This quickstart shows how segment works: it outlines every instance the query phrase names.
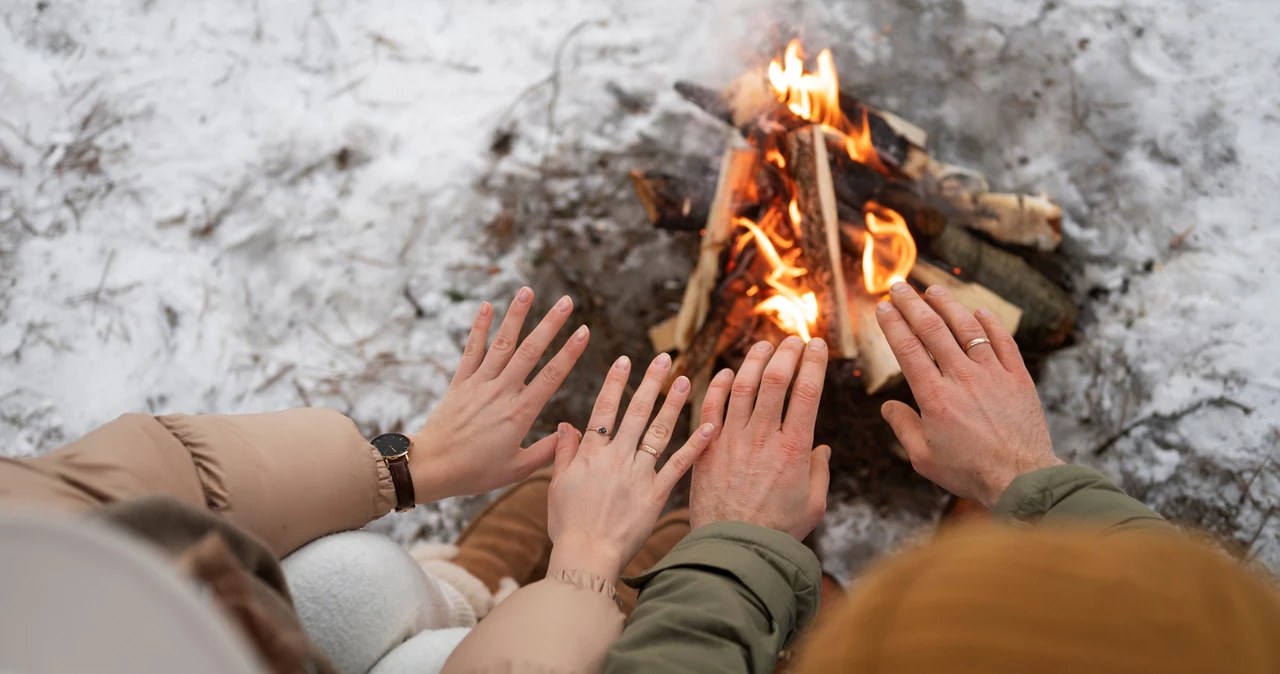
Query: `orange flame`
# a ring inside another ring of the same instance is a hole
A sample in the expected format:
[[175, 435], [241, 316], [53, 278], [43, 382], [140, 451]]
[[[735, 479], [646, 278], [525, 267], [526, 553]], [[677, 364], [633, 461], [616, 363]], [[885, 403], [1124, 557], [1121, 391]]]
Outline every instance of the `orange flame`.
[[[816, 323], [818, 316], [818, 307], [815, 293], [791, 286], [788, 282], [808, 272], [783, 259], [769, 235], [757, 224], [746, 218], [738, 217], [733, 223], [747, 230], [740, 243], [754, 237], [759, 252], [764, 258], [770, 270], [764, 281], [775, 293], [755, 307], [755, 313], [771, 315], [782, 330], [798, 335], [807, 343], [811, 338], [810, 328]], [[776, 219], [776, 211], [770, 211], [762, 220]]]
[[864, 285], [870, 294], [878, 294], [888, 291], [892, 284], [905, 281], [916, 261], [917, 249], [903, 217], [895, 211], [873, 202], [866, 202], [865, 207], [867, 232], [865, 234], [862, 264]]

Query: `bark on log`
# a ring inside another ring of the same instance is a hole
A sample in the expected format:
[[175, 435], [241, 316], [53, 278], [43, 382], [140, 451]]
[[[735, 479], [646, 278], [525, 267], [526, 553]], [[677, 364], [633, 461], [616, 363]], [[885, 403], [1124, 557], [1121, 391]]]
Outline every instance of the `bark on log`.
[[844, 280], [839, 227], [834, 189], [824, 134], [819, 126], [811, 125], [789, 133], [785, 141], [788, 153], [787, 163], [796, 187], [796, 199], [800, 217], [798, 244], [802, 250], [800, 262], [808, 271], [804, 278], [806, 288], [814, 292], [818, 301], [819, 315], [817, 334], [825, 336], [837, 357], [852, 358], [858, 353]]
[[1078, 316], [1078, 308], [1069, 294], [1031, 266], [1019, 256], [983, 241], [955, 225], [946, 227], [941, 234], [921, 244], [947, 268], [959, 268], [961, 278], [980, 284], [1021, 309], [1023, 313], [1016, 336], [1020, 344], [1033, 351], [1046, 351], [1064, 345]]
[[951, 222], [985, 232], [995, 240], [1010, 244], [1032, 247], [1045, 251], [1055, 250], [1062, 240], [1061, 228], [1062, 209], [1044, 195], [1022, 195], [991, 192], [987, 180], [980, 173], [952, 165], [931, 161], [921, 183], [926, 195], [943, 205]]
[[911, 279], [924, 286], [938, 285], [947, 289], [955, 299], [972, 312], [984, 307], [992, 312], [1010, 334], [1017, 334], [1023, 312], [1015, 305], [980, 284], [965, 282], [951, 273], [924, 261], [917, 261], [910, 274]]
[[710, 297], [720, 273], [720, 258], [722, 252], [731, 239], [733, 206], [740, 190], [754, 179], [758, 155], [755, 150], [729, 147], [723, 157], [717, 187], [705, 228], [696, 265], [689, 278], [678, 314], [675, 338], [676, 346], [683, 351], [687, 350], [694, 336], [702, 325], [710, 306]]
[[715, 182], [690, 179], [659, 172], [645, 172], [632, 170], [630, 175], [634, 190], [652, 225], [659, 228], [674, 231], [697, 232], [705, 226], [714, 196]]

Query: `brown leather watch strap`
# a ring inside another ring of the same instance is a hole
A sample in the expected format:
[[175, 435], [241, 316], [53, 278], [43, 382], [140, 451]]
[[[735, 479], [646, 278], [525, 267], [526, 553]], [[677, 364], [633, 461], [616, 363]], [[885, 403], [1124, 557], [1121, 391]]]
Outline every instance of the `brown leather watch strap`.
[[414, 488], [408, 462], [406, 455], [393, 459], [387, 459], [386, 463], [395, 487], [397, 499], [395, 510], [401, 512], [413, 509], [416, 502]]

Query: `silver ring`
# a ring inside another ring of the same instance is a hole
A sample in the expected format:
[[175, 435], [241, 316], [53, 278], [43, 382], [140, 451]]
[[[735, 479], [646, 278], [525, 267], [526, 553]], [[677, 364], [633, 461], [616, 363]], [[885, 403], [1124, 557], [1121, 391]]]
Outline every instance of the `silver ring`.
[[990, 340], [985, 337], [981, 337], [972, 340], [965, 345], [963, 351], [967, 354], [971, 348], [981, 344], [990, 344]]
[[609, 434], [608, 430], [604, 426], [591, 429], [599, 434], [607, 437]]
[[656, 459], [660, 457], [660, 452], [657, 450], [646, 444], [643, 444], [638, 450], [638, 451], [647, 453], [651, 455]]

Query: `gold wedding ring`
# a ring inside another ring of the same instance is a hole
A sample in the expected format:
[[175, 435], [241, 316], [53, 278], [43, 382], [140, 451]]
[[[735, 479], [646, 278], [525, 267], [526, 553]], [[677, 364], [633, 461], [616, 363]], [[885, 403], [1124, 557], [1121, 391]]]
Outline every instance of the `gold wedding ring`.
[[972, 340], [966, 344], [963, 350], [966, 354], [974, 347], [981, 344], [990, 344], [990, 340], [985, 337], [981, 337]]
[[656, 459], [660, 457], [660, 452], [657, 450], [646, 444], [640, 447], [638, 451], [647, 453], [651, 455]]

